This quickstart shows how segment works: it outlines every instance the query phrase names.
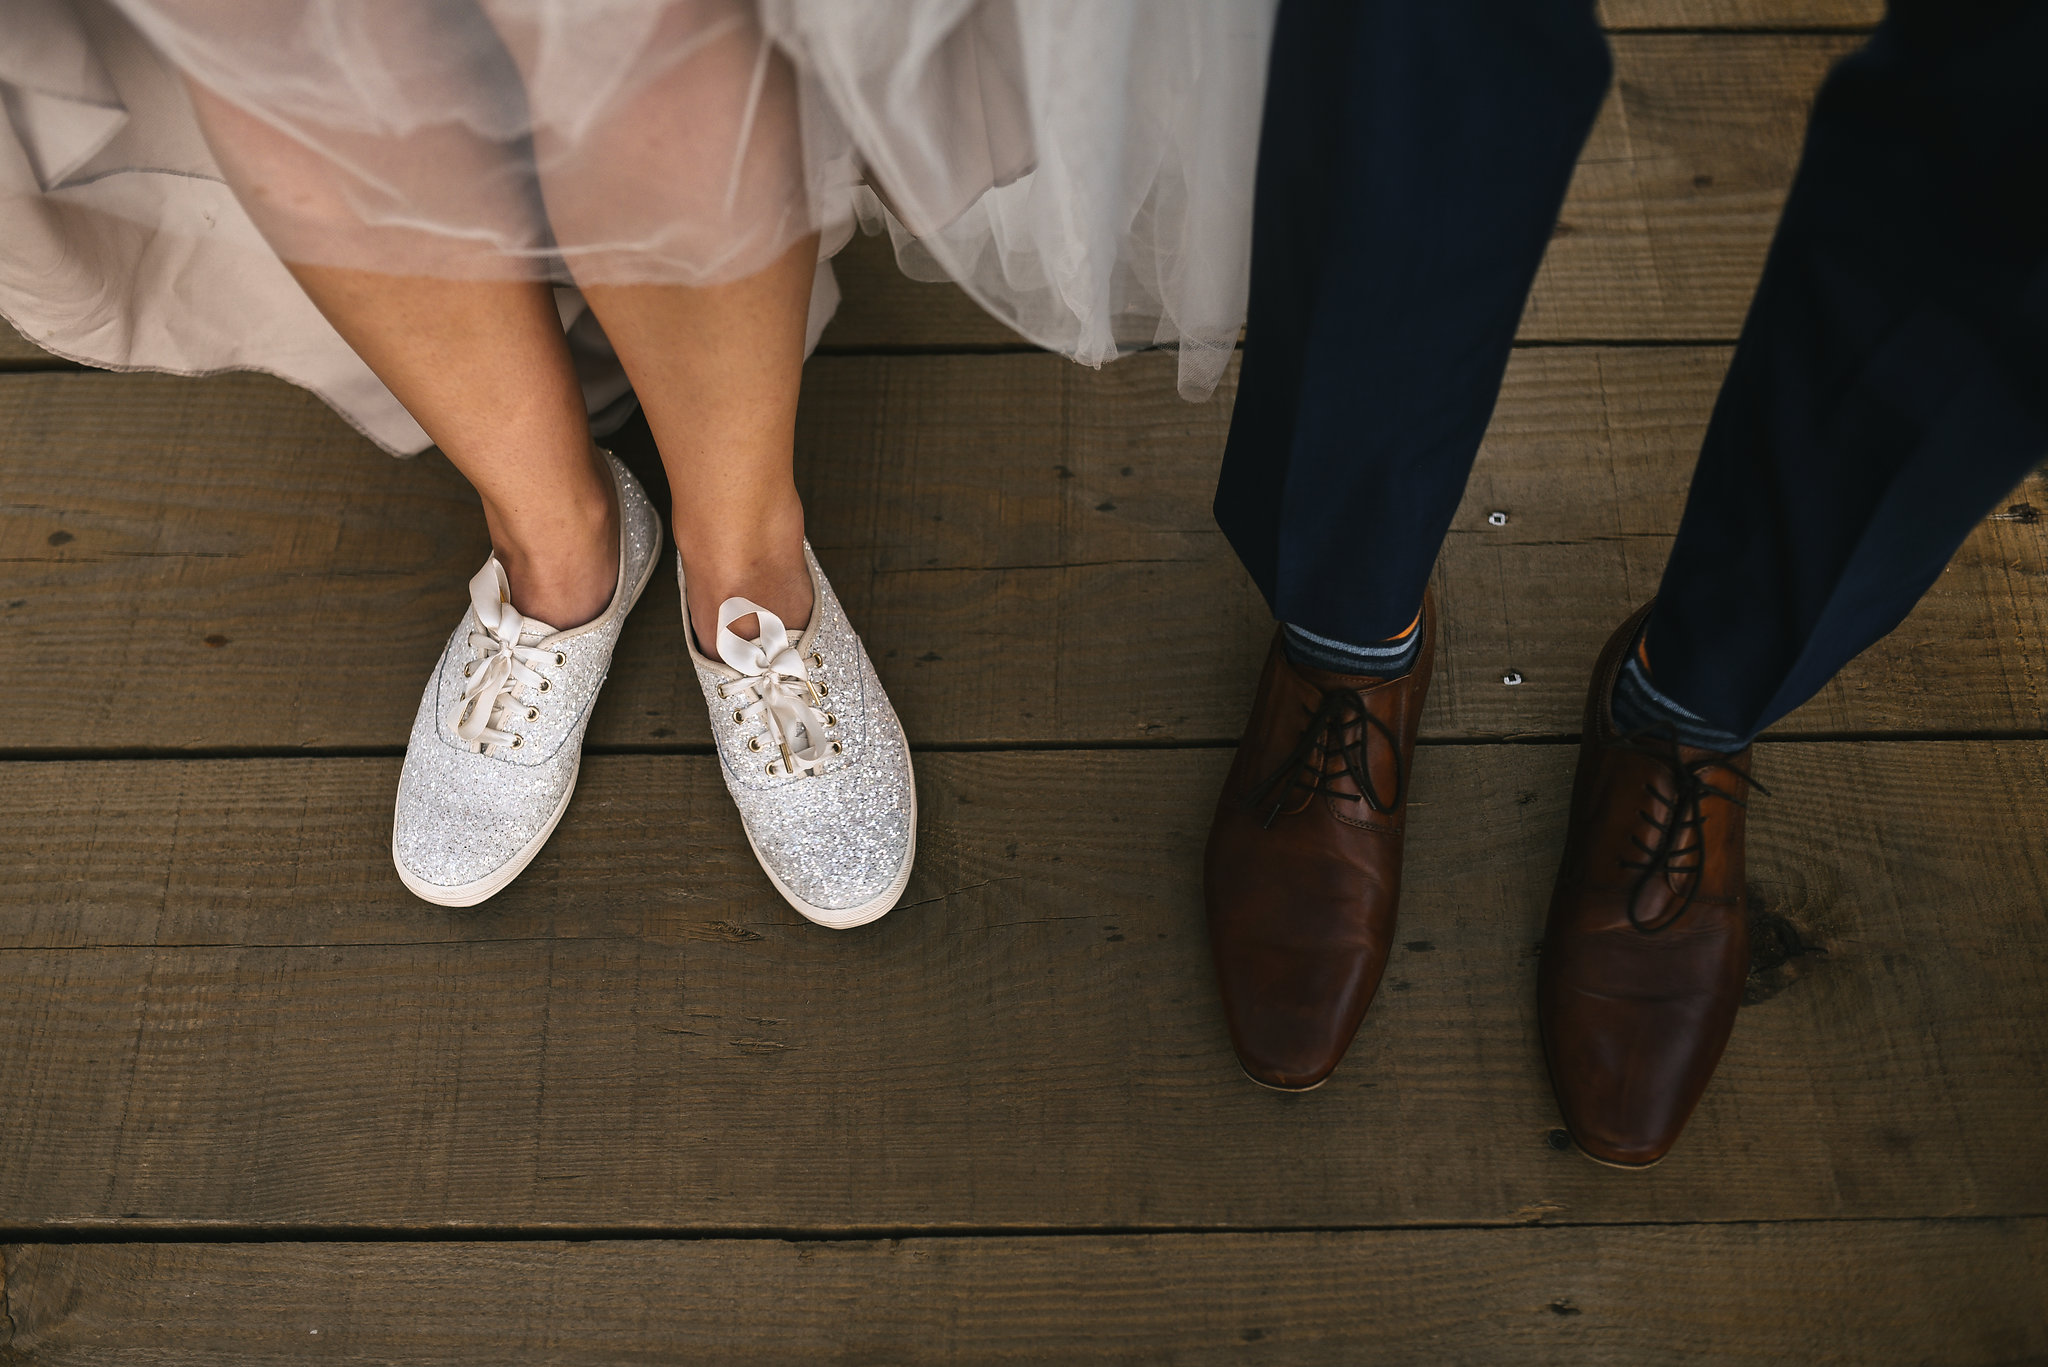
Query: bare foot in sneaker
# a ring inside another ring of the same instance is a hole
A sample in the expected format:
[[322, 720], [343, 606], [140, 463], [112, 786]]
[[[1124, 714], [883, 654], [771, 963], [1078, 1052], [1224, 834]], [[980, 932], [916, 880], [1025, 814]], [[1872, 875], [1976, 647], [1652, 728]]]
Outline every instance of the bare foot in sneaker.
[[523, 485], [509, 495], [516, 505], [505, 507], [488, 496], [483, 503], [495, 555], [506, 572], [512, 602], [525, 616], [567, 625], [586, 624], [606, 609], [617, 583], [617, 553], [620, 514], [617, 493], [604, 455], [592, 447], [586, 473], [569, 464], [553, 482]]
[[[911, 761], [903, 731], [860, 642], [815, 558], [804, 548], [815, 608], [807, 628], [791, 628], [766, 606], [740, 595], [719, 606], [716, 656], [690, 645], [689, 653], [705, 696], [725, 778], [756, 856], [777, 891], [806, 919], [837, 930], [864, 925], [886, 914], [902, 896], [915, 858], [917, 806]], [[747, 638], [735, 630], [742, 620], [757, 622], [757, 635]], [[679, 565], [685, 601], [694, 601], [688, 575]]]
[[[686, 515], [695, 515], [690, 526], [677, 526], [676, 535], [688, 594], [687, 620], [699, 652], [716, 656], [719, 608], [728, 598], [743, 597], [776, 614], [792, 632], [808, 626], [813, 608], [812, 584], [804, 555], [804, 516], [792, 482], [783, 490], [765, 491], [777, 497], [777, 506], [754, 510], [725, 524], [710, 525], [695, 502], [676, 501]], [[752, 641], [760, 632], [760, 621], [750, 613], [729, 625], [734, 634]], [[752, 535], [736, 535], [735, 528], [758, 528]]]
[[392, 858], [403, 883], [419, 897], [444, 906], [473, 906], [503, 889], [534, 859], [567, 809], [579, 773], [582, 741], [627, 615], [651, 578], [662, 548], [660, 521], [637, 483], [621, 464], [606, 458], [620, 516], [613, 544], [610, 599], [587, 621], [561, 630], [522, 611], [512, 600], [509, 576], [495, 554], [470, 582], [471, 603], [428, 681], [410, 738], [394, 805]]

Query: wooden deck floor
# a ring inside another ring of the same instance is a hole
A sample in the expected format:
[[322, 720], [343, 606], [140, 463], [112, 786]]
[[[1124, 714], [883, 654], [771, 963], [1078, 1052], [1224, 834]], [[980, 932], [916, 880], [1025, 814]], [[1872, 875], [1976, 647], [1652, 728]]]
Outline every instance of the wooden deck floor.
[[1604, 634], [1656, 584], [1697, 443], [1794, 162], [1811, 89], [1876, 8], [1866, 0], [1608, 0], [1619, 74], [1528, 311], [1501, 405], [1436, 575], [1446, 628], [1420, 756], [1402, 945], [1351, 1055], [1328, 1088], [1287, 1098], [1243, 1081], [1217, 1015], [1201, 927], [1198, 849], [1270, 623], [1206, 511], [1231, 400], [1182, 404], [1163, 355], [1089, 372], [1021, 346], [949, 288], [905, 284], [870, 243], [846, 258], [846, 307], [807, 374], [799, 449], [814, 537], [917, 747], [924, 820], [919, 869], [898, 913], [840, 935], [802, 924], [759, 876], [719, 782], [666, 574], [627, 628], [571, 816], [525, 877], [482, 909], [448, 912], [411, 899], [388, 868], [389, 801], [418, 690], [486, 546], [469, 490], [439, 456], [392, 463], [307, 395], [260, 376], [195, 380], [86, 373], [0, 343], [0, 631], [10, 661], [0, 761], [0, 1363], [1228, 1362], [2044, 1362], [2048, 1351], [2048, 482], [2037, 474], [1976, 532], [1917, 613], [1762, 745], [1751, 869], [1759, 934], [1748, 1003], [1717, 1081], [1674, 1157], [1644, 1175], [1586, 1163], [1558, 1126], [1534, 1037], [1532, 952], [1562, 831], [1583, 677]]

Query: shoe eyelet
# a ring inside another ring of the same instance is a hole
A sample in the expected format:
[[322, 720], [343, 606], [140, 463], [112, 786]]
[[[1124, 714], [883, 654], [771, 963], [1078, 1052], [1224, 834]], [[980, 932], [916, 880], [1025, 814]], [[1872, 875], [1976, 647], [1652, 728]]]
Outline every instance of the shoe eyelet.
[[743, 726], [747, 723], [743, 711], [735, 710], [733, 714], [733, 721], [736, 726]]
[[464, 678], [471, 678], [475, 662], [472, 661], [465, 664], [462, 673]]
[[751, 737], [748, 741], [748, 747], [750, 751], [759, 752], [761, 748], [759, 737]]
[[843, 747], [841, 742], [834, 740], [831, 744], [832, 753], [839, 754], [843, 752]]
[[825, 724], [829, 727], [833, 727], [838, 724], [835, 715], [827, 713], [825, 719]]
[[820, 697], [825, 696], [829, 694], [829, 686], [822, 681], [815, 684], [816, 691]]
[[566, 665], [566, 653], [558, 651], [554, 653], [554, 663], [559, 667]]
[[765, 767], [766, 773], [770, 776], [774, 776], [777, 772], [775, 762], [769, 761]]
[[537, 722], [539, 718], [538, 708], [532, 707], [528, 707], [526, 711], [526, 719], [530, 722]]
[[823, 655], [814, 649], [809, 658], [814, 667], [822, 668], [824, 665]]
[[542, 693], [547, 693], [551, 691], [551, 682], [543, 677], [538, 686], [538, 691]]
[[521, 749], [523, 745], [523, 734], [514, 734], [511, 740], [509, 748], [513, 750]]

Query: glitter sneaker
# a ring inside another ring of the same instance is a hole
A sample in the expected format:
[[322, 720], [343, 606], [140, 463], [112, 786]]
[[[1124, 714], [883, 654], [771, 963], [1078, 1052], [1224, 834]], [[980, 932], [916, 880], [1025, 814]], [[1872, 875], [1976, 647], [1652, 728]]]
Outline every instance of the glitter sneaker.
[[[777, 891], [805, 918], [829, 928], [846, 929], [874, 922], [897, 904], [910, 877], [916, 842], [916, 800], [910, 756], [902, 729], [860, 642], [807, 543], [804, 551], [815, 591], [810, 625], [793, 640], [779, 616], [743, 598], [728, 598], [719, 609], [716, 661], [700, 653], [685, 614], [685, 640], [708, 705], [723, 772], [755, 854]], [[743, 640], [729, 629], [732, 621], [755, 613], [761, 625], [756, 640]]]
[[506, 573], [494, 554], [470, 582], [472, 605], [451, 637], [426, 687], [401, 772], [393, 824], [392, 855], [400, 878], [413, 893], [430, 902], [454, 908], [478, 904], [507, 886], [539, 852], [569, 805], [580, 767], [582, 740], [625, 619], [651, 578], [662, 547], [661, 522], [637, 482], [616, 458], [604, 453], [617, 488], [620, 526], [618, 583], [606, 611], [584, 626], [562, 631], [521, 614], [510, 603]]

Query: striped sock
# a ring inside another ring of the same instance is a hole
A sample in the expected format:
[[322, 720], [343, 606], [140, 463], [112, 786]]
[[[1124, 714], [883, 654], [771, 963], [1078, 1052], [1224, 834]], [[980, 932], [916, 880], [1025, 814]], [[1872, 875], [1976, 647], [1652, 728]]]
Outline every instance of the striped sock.
[[1751, 738], [1718, 729], [1656, 688], [1651, 679], [1644, 636], [1639, 635], [1635, 646], [1617, 678], [1611, 701], [1611, 710], [1616, 730], [1624, 735], [1642, 732], [1673, 736], [1679, 744], [1724, 754], [1739, 751], [1749, 744]]
[[1370, 645], [1357, 645], [1313, 633], [1291, 623], [1282, 623], [1284, 650], [1294, 665], [1350, 675], [1364, 675], [1384, 679], [1400, 677], [1411, 671], [1419, 655], [1422, 639], [1419, 611], [1413, 622], [1397, 636]]

